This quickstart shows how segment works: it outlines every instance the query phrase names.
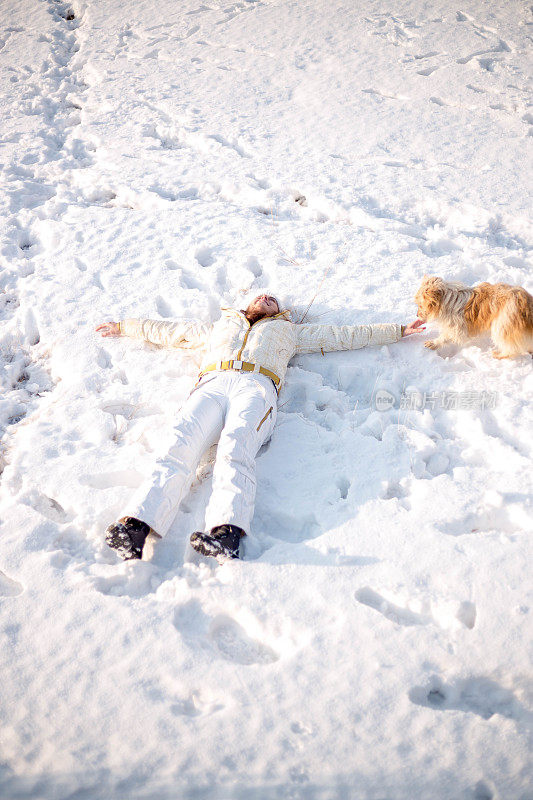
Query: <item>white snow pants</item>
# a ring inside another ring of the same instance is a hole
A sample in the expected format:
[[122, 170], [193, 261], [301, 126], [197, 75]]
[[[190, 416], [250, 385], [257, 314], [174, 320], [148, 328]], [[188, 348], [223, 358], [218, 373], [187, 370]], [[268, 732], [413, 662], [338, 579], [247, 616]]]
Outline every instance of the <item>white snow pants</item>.
[[165, 536], [172, 523], [180, 503], [187, 493], [201, 456], [218, 440], [218, 445], [213, 474], [212, 492], [206, 512], [205, 525], [207, 531], [218, 525], [234, 524], [248, 533], [253, 514], [256, 489], [255, 458], [260, 447], [271, 435], [275, 423], [277, 407], [277, 393], [272, 380], [260, 374], [231, 371], [221, 371], [205, 375], [184, 404], [174, 428], [174, 440], [166, 454], [158, 459], [152, 477], [140, 486], [122, 515], [134, 517], [145, 522], [160, 536]]

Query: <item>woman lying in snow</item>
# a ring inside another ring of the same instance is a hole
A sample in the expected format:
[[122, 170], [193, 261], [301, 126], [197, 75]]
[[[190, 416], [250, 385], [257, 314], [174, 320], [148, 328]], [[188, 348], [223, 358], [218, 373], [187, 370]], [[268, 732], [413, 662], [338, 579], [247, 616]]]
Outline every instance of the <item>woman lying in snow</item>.
[[349, 325], [292, 324], [289, 310], [283, 310], [275, 297], [261, 293], [244, 310], [222, 309], [222, 317], [212, 325], [189, 321], [170, 322], [132, 319], [101, 324], [95, 329], [105, 336], [129, 336], [165, 346], [187, 348], [206, 347], [197, 383], [180, 412], [175, 428], [175, 439], [166, 455], [158, 460], [152, 477], [141, 486], [118, 522], [107, 527], [106, 542], [124, 559], [140, 559], [148, 533], [165, 536], [187, 491], [199, 460], [206, 450], [218, 441], [211, 494], [206, 513], [206, 532], [194, 532], [190, 540], [193, 548], [201, 554], [219, 559], [238, 558], [240, 540], [250, 528], [256, 491], [255, 458], [262, 444], [270, 438], [276, 421], [277, 398], [290, 359], [297, 354], [355, 349], [370, 345], [385, 345], [424, 329], [419, 319], [406, 326], [397, 324]]

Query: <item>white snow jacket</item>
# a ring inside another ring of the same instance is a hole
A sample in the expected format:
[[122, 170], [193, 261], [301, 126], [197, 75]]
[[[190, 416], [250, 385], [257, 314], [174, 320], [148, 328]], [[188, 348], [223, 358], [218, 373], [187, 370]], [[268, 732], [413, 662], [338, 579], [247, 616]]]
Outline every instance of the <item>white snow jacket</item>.
[[398, 341], [402, 337], [401, 325], [396, 323], [359, 325], [295, 324], [290, 321], [290, 310], [283, 311], [273, 316], [264, 318], [251, 325], [241, 310], [224, 308], [220, 319], [212, 325], [184, 319], [172, 322], [144, 319], [126, 319], [119, 323], [121, 334], [168, 347], [191, 348], [206, 348], [199, 374], [216, 369], [233, 369], [249, 371], [259, 371], [271, 377], [279, 390], [284, 378], [289, 360], [295, 355], [300, 354], [357, 349], [369, 345], [384, 345]]

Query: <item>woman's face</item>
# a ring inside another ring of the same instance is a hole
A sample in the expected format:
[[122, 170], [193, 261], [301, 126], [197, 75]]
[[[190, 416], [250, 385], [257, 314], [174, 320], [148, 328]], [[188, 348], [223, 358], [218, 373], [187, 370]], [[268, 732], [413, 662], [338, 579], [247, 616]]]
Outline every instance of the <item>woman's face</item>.
[[247, 314], [252, 314], [255, 316], [272, 316], [279, 313], [279, 309], [278, 304], [275, 298], [266, 294], [262, 294], [253, 300], [248, 307]]

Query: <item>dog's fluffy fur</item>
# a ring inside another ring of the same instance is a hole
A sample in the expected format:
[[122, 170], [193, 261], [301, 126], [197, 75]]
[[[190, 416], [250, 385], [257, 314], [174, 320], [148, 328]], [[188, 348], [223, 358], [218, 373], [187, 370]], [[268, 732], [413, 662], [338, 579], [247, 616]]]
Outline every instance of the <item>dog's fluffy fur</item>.
[[418, 308], [418, 317], [425, 321], [435, 320], [440, 326], [440, 336], [435, 340], [427, 341], [424, 346], [435, 349], [447, 343], [463, 344], [470, 338], [490, 331], [496, 349], [492, 352], [495, 358], [507, 358], [533, 352], [533, 296], [521, 287], [504, 284], [482, 283], [475, 287], [468, 287], [460, 283], [445, 282], [441, 277], [425, 275], [415, 298]]

